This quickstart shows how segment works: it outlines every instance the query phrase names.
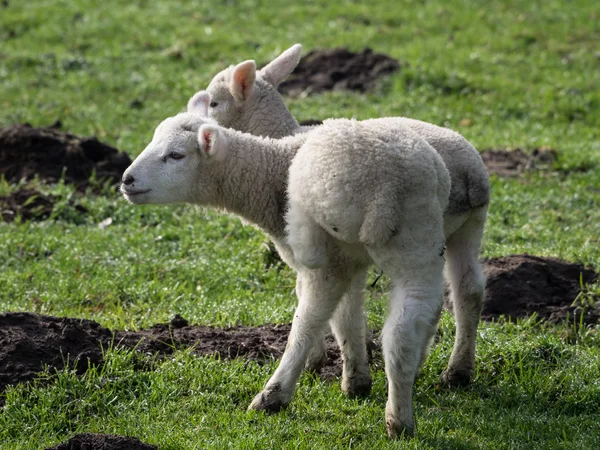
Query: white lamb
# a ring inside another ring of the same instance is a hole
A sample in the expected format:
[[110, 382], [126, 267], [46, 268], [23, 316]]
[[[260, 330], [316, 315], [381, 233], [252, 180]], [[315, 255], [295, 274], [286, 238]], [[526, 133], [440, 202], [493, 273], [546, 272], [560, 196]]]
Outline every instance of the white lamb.
[[276, 411], [289, 403], [309, 353], [329, 320], [345, 354], [342, 385], [347, 392], [355, 392], [371, 382], [366, 355], [364, 318], [351, 312], [363, 310], [360, 292], [367, 267], [374, 262], [393, 279], [395, 287], [390, 299], [389, 315], [382, 334], [383, 348], [389, 387], [385, 421], [389, 435], [395, 437], [413, 432], [412, 386], [429, 341], [435, 332], [442, 304], [442, 284], [444, 236], [443, 212], [447, 207], [451, 179], [439, 154], [416, 134], [393, 119], [358, 122], [351, 120], [330, 120], [314, 131], [278, 140], [254, 136], [218, 126], [212, 119], [204, 118], [201, 101], [198, 109], [169, 118], [159, 125], [150, 144], [124, 173], [121, 189], [127, 199], [135, 204], [187, 202], [221, 208], [239, 215], [263, 229], [274, 241], [282, 258], [297, 271], [296, 291], [299, 299], [286, 349], [278, 369], [250, 405], [251, 409]]
[[[476, 333], [482, 306], [485, 280], [478, 260], [490, 193], [488, 174], [479, 154], [466, 139], [454, 131], [427, 123], [406, 118], [397, 118], [394, 123], [410, 128], [428, 142], [442, 157], [449, 171], [452, 182], [449, 204], [445, 212], [445, 231], [447, 238], [447, 273], [452, 295], [453, 310], [457, 324], [455, 345], [447, 368], [442, 375], [442, 380], [449, 385], [465, 384], [469, 382], [475, 367], [475, 355]], [[202, 102], [212, 118], [216, 119], [221, 125], [256, 135], [278, 138], [310, 130], [316, 127], [301, 127], [287, 108], [282, 97], [277, 91], [277, 86], [294, 70], [300, 59], [301, 45], [295, 44], [258, 72], [254, 61], [246, 61], [225, 70], [215, 76], [207, 88], [210, 98], [202, 91], [191, 99], [188, 107], [192, 109]], [[322, 339], [313, 351], [308, 363], [309, 367], [317, 367], [324, 354], [324, 344]], [[356, 282], [348, 297], [358, 297], [362, 295], [363, 284]], [[359, 309], [348, 311], [344, 314], [357, 316], [365, 314]], [[344, 301], [343, 305], [358, 307], [361, 302]], [[341, 354], [345, 355], [345, 349], [343, 345]]]

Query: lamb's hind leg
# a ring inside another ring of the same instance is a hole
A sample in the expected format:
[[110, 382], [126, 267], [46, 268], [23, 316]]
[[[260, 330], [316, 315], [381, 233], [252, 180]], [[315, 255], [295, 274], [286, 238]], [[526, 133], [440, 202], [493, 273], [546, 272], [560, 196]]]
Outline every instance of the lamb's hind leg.
[[434, 229], [418, 228], [420, 224], [415, 224], [410, 237], [404, 238], [400, 235], [390, 241], [386, 246], [369, 250], [374, 262], [392, 278], [395, 286], [390, 299], [390, 311], [382, 332], [382, 342], [388, 385], [388, 399], [386, 407], [386, 425], [389, 437], [398, 437], [412, 434], [414, 427], [412, 400], [412, 389], [425, 349], [436, 329], [442, 302], [442, 286], [444, 261], [439, 251], [444, 241], [441, 226]]
[[322, 337], [322, 331], [338, 304], [340, 298], [348, 285], [349, 277], [345, 274], [323, 268], [314, 270], [302, 269], [297, 276], [301, 278], [301, 293], [298, 306], [295, 312], [287, 345], [279, 366], [262, 391], [253, 400], [248, 409], [276, 411], [287, 405], [290, 401], [311, 349], [316, 341]]
[[330, 322], [342, 355], [343, 366], [342, 383], [342, 390], [350, 397], [369, 395], [372, 382], [368, 361], [366, 342], [367, 328], [364, 307], [363, 291], [364, 287], [365, 272], [362, 268], [354, 276], [348, 290], [344, 295]]
[[449, 385], [463, 385], [469, 383], [475, 368], [475, 351], [477, 330], [483, 303], [485, 280], [479, 258], [480, 249], [487, 208], [482, 208], [473, 212], [464, 224], [448, 238], [446, 255], [447, 259], [447, 272], [450, 283], [453, 308], [456, 324], [456, 336], [454, 346], [448, 367], [442, 375], [442, 381]]

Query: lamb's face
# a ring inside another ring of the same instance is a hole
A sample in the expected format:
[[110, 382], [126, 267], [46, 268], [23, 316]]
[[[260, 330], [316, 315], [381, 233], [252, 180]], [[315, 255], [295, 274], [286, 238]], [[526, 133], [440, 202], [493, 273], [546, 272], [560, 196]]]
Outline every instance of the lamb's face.
[[242, 100], [234, 98], [230, 90], [232, 76], [230, 68], [215, 77], [206, 90], [211, 99], [207, 104], [207, 115], [215, 120], [224, 127], [237, 129], [248, 133], [253, 121], [265, 116], [268, 120], [272, 114], [271, 109], [280, 104], [285, 104], [282, 97], [272, 85], [261, 76], [261, 72], [256, 72], [256, 78], [253, 82], [252, 90], [245, 95]]
[[202, 124], [214, 124], [212, 120], [197, 114], [187, 113], [182, 113], [174, 117], [167, 118], [156, 129], [151, 142], [124, 173], [120, 190], [128, 201], [137, 204], [194, 202], [198, 200], [198, 190], [202, 190], [203, 165], [207, 165], [207, 157], [200, 151], [198, 139], [198, 130]]
[[[248, 60], [224, 70], [215, 76], [208, 86], [204, 106], [208, 116], [214, 119], [222, 126], [239, 130], [245, 132], [265, 131], [259, 126], [257, 130], [257, 124], [263, 121], [272, 122], [279, 111], [287, 111], [284, 100], [278, 92], [276, 87], [294, 70], [300, 59], [301, 46], [297, 43], [268, 64], [261, 70], [257, 71], [254, 60]], [[198, 106], [198, 102], [191, 102], [188, 106], [188, 112]]]
[[221, 126], [237, 128], [243, 125], [243, 119], [254, 107], [254, 72], [251, 71], [244, 74], [249, 78], [240, 82], [245, 83], [245, 88], [239, 85], [239, 89], [235, 89], [234, 74], [236, 67], [231, 66], [215, 76], [205, 91], [210, 95], [210, 99], [206, 106], [209, 117], [215, 119]]

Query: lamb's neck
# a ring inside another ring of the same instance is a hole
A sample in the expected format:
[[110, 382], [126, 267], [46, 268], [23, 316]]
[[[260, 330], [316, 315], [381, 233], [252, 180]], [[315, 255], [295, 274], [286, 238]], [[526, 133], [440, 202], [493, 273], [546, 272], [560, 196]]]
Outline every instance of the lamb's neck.
[[256, 136], [270, 137], [277, 139], [295, 134], [299, 130], [300, 126], [283, 101], [269, 97], [260, 100], [256, 107], [252, 110], [251, 115], [248, 119], [248, 128], [246, 131]]
[[287, 191], [288, 169], [295, 154], [304, 141], [304, 137], [294, 137], [278, 140], [253, 136], [230, 130], [225, 130], [228, 144], [228, 152], [223, 169], [216, 206], [222, 207], [256, 225], [276, 239], [284, 236], [285, 221], [284, 216], [287, 205]]

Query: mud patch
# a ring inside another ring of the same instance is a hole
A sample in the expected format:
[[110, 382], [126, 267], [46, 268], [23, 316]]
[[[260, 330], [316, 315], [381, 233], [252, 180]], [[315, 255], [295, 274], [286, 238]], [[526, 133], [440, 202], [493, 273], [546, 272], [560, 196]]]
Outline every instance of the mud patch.
[[485, 301], [482, 316], [484, 320], [496, 319], [503, 315], [512, 319], [528, 317], [536, 313], [540, 318], [556, 323], [560, 322], [568, 318], [577, 322], [582, 319], [584, 323], [598, 323], [600, 316], [600, 298], [594, 306], [583, 309], [579, 306], [571, 306], [581, 290], [580, 277], [584, 284], [594, 283], [598, 278], [598, 274], [580, 264], [571, 263], [553, 258], [545, 258], [524, 254], [491, 259], [484, 261], [484, 268], [487, 278]]
[[0, 213], [1, 217], [4, 222], [12, 222], [15, 218], [20, 216], [22, 220], [43, 220], [49, 217], [53, 210], [55, 202], [55, 197], [45, 195], [33, 189], [28, 189], [24, 188], [14, 192], [6, 196], [0, 196]]
[[65, 366], [74, 367], [78, 374], [84, 373], [88, 366], [88, 359], [91, 364], [100, 365], [103, 359], [101, 347], [107, 348], [112, 338], [112, 332], [93, 321], [81, 319], [48, 317], [31, 313], [6, 313], [0, 315], [0, 393], [9, 385], [30, 381], [36, 378], [46, 365], [50, 369], [63, 370]]
[[242, 357], [252, 360], [265, 360], [273, 357], [278, 358], [283, 354], [290, 329], [290, 325], [266, 325], [255, 327], [237, 327], [224, 329], [204, 326], [190, 326], [184, 318], [177, 316], [168, 324], [158, 324], [149, 329], [135, 332], [123, 331], [115, 331], [115, 345], [119, 347], [134, 348], [149, 355], [158, 354], [170, 354], [179, 349], [186, 348], [192, 348], [194, 353], [201, 355], [216, 355], [222, 358], [233, 358]]
[[48, 448], [45, 450], [157, 450], [158, 446], [146, 444], [136, 438], [124, 436], [100, 434], [85, 433], [76, 435], [67, 441], [54, 447]]
[[[27, 188], [22, 188], [13, 192], [6, 196], [0, 196], [0, 220], [6, 222], [13, 222], [18, 216], [23, 221], [34, 220], [32, 221], [44, 220], [51, 216], [54, 210], [55, 204], [60, 200], [56, 196], [43, 194], [35, 189]], [[88, 212], [86, 208], [78, 204], [72, 200], [68, 200], [66, 207], [74, 209], [77, 213], [84, 214]]]
[[549, 148], [542, 147], [534, 149], [531, 153], [526, 153], [520, 149], [511, 150], [501, 149], [492, 149], [486, 150], [481, 153], [482, 159], [490, 174], [495, 174], [506, 177], [517, 176], [527, 171], [535, 169], [549, 169], [557, 159], [558, 154], [556, 150]]
[[364, 92], [374, 88], [379, 77], [392, 73], [399, 69], [400, 65], [398, 61], [383, 54], [375, 53], [368, 48], [359, 53], [354, 53], [344, 48], [335, 48], [337, 49], [312, 50], [302, 58], [294, 71], [279, 87], [279, 92], [292, 97], [296, 97], [318, 93], [326, 91], [346, 89]]
[[[77, 374], [83, 374], [89, 365], [101, 365], [103, 360], [103, 350], [113, 345], [120, 348], [133, 348], [147, 355], [163, 357], [179, 349], [190, 348], [197, 355], [215, 355], [225, 359], [241, 357], [261, 363], [283, 355], [291, 325], [267, 325], [256, 327], [235, 327], [225, 329], [201, 326], [190, 326], [185, 319], [177, 316], [168, 324], [160, 324], [139, 332], [127, 331], [113, 332], [90, 320], [67, 318], [58, 318], [30, 313], [5, 313], [0, 315], [0, 393], [8, 386], [33, 380], [47, 366], [51, 372], [67, 368], [75, 368]], [[341, 374], [341, 358], [334, 340], [330, 335], [327, 340], [327, 360], [319, 372], [323, 378], [330, 379]]]
[[323, 121], [318, 119], [305, 119], [307, 120], [302, 120], [299, 122], [300, 126], [305, 127], [315, 127], [319, 125], [323, 125]]
[[323, 121], [318, 119], [308, 119], [306, 120], [300, 121], [299, 124], [301, 126], [315, 126], [322, 125], [323, 123]]
[[0, 128], [0, 172], [9, 182], [16, 182], [22, 179], [31, 179], [37, 175], [41, 180], [52, 183], [57, 182], [64, 175], [65, 182], [75, 184], [84, 190], [93, 172], [97, 181], [108, 180], [113, 183], [118, 183], [125, 169], [131, 164], [131, 160], [127, 154], [100, 142], [94, 137], [82, 138], [61, 131], [57, 128], [59, 124], [46, 128], [35, 128], [28, 124], [17, 124], [12, 126]]
[[[284, 352], [291, 327], [291, 324], [276, 325], [272, 324], [254, 327], [239, 326], [225, 329], [205, 326], [190, 326], [184, 318], [177, 316], [168, 324], [160, 324], [138, 332], [119, 331], [115, 332], [115, 345], [119, 347], [133, 348], [148, 355], [168, 355], [178, 349], [191, 348], [195, 354], [205, 356], [212, 355], [228, 359], [243, 357], [250, 360], [261, 362], [280, 358]], [[324, 379], [331, 379], [341, 374], [342, 363], [339, 350], [332, 335], [326, 338], [327, 359], [317, 373]]]

